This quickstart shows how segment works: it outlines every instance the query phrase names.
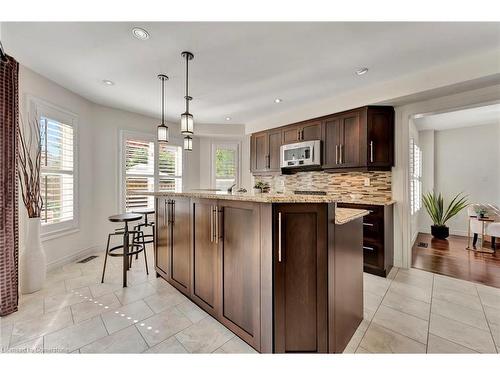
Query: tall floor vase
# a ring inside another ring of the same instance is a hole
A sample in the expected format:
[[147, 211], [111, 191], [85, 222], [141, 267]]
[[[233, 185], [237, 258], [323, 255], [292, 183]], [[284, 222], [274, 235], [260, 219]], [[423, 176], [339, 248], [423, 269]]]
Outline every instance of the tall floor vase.
[[46, 256], [40, 238], [40, 227], [41, 225], [40, 218], [28, 218], [25, 245], [21, 250], [19, 268], [21, 293], [26, 294], [32, 293], [42, 289], [46, 278]]

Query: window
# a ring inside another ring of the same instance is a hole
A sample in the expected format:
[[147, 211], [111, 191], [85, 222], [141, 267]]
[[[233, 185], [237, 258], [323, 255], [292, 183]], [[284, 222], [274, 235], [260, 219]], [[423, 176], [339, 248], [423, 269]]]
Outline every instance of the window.
[[78, 224], [77, 210], [76, 155], [76, 115], [70, 113], [37, 99], [31, 99], [30, 103], [33, 115], [38, 118], [40, 126], [41, 156], [40, 179], [40, 187], [43, 204], [41, 213], [42, 235], [46, 238], [60, 232], [76, 229]]
[[[148, 135], [124, 132], [122, 138], [122, 155], [123, 172], [122, 185], [124, 208], [127, 213], [135, 209], [148, 208], [154, 208], [154, 197], [140, 194], [145, 191], [151, 192], [156, 190], [163, 191], [182, 191], [182, 147], [170, 144], [160, 144], [158, 148], [153, 137]], [[158, 149], [158, 158], [154, 157]]]
[[412, 215], [419, 211], [421, 207], [422, 183], [421, 179], [422, 175], [422, 154], [420, 149], [418, 145], [416, 145], [413, 137], [410, 141], [410, 196], [410, 205]]
[[212, 145], [212, 184], [215, 189], [226, 190], [234, 184], [239, 184], [239, 147], [238, 143], [221, 143]]

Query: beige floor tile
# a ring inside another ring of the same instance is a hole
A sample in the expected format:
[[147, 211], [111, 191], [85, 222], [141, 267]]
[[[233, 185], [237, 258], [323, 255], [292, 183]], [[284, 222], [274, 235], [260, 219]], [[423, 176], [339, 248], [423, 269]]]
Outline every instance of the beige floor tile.
[[80, 353], [141, 353], [146, 350], [148, 346], [134, 325], [110, 335], [106, 336], [85, 346], [80, 349]]
[[371, 310], [365, 307], [363, 311], [363, 319], [369, 321], [371, 321], [373, 318], [375, 314], [376, 310]]
[[25, 298], [20, 300], [18, 307], [18, 311], [11, 314], [5, 317], [0, 318], [0, 325], [3, 326], [8, 324], [12, 324], [16, 322], [27, 320], [35, 319], [44, 314], [44, 298], [41, 294], [36, 296], [32, 296], [28, 299]]
[[358, 348], [355, 353], [356, 354], [374, 354], [365, 349], [361, 347], [358, 347]]
[[115, 293], [118, 298], [123, 305], [129, 304], [136, 301], [152, 295], [156, 293], [156, 289], [150, 284], [146, 282], [141, 284], [127, 287], [117, 291]]
[[100, 283], [101, 280], [98, 274], [92, 274], [90, 275], [84, 275], [76, 278], [68, 279], [64, 282], [66, 282], [66, 288], [68, 291], [77, 289]]
[[415, 299], [428, 303], [430, 303], [432, 295], [432, 287], [424, 287], [406, 283], [399, 282], [394, 280], [391, 284], [389, 291]]
[[163, 311], [155, 315], [136, 324], [137, 327], [149, 346], [153, 346], [163, 341], [188, 327], [193, 323], [175, 307], [168, 310]]
[[208, 353], [212, 352], [234, 337], [234, 334], [211, 317], [207, 317], [179, 333], [175, 336], [188, 351], [192, 353]]
[[414, 316], [406, 314], [388, 307], [386, 306], [381, 306], [376, 313], [372, 321], [378, 325], [399, 333], [424, 344], [427, 342], [428, 324], [427, 320], [420, 319]]
[[399, 269], [400, 268], [394, 267], [392, 267], [389, 273], [388, 273], [386, 278], [389, 280], [393, 280], [395, 277]]
[[153, 315], [154, 313], [144, 301], [140, 300], [133, 303], [117, 308], [113, 309], [101, 315], [107, 330], [111, 334], [145, 319]]
[[376, 311], [380, 305], [382, 301], [383, 296], [377, 295], [370, 292], [364, 292], [363, 299], [364, 307], [370, 310]]
[[182, 345], [174, 336], [173, 336], [149, 349], [144, 353], [159, 354], [182, 354], [187, 353], [186, 349]]
[[461, 293], [474, 295], [475, 297], [478, 294], [474, 283], [442, 275], [436, 275], [434, 279], [434, 287], [439, 289], [440, 288], [444, 288], [456, 291]]
[[430, 327], [430, 333], [476, 351], [483, 353], [492, 353], [496, 352], [496, 349], [489, 331], [484, 331], [457, 321], [446, 318], [435, 314], [431, 314]]
[[65, 328], [73, 323], [70, 308], [70, 307], [48, 313], [34, 319], [15, 323], [13, 329], [10, 344], [10, 346], [40, 337], [52, 332]]
[[100, 316], [98, 316], [88, 320], [49, 334], [44, 337], [44, 348], [50, 350], [59, 350], [68, 353], [108, 335]]
[[483, 311], [479, 297], [480, 296], [463, 293], [450, 289], [442, 287], [435, 287], [433, 291], [433, 298], [452, 303], [458, 305], [466, 307], [470, 309], [474, 309], [479, 311]]
[[[12, 332], [13, 327], [13, 323], [9, 323], [11, 324], [0, 324], [0, 347], [0, 353], [4, 348], [5, 350], [8, 348], [10, 343], [10, 339]], [[4, 318], [0, 318], [0, 322], [1, 323], [1, 320]]]
[[485, 306], [484, 309], [489, 325], [493, 338], [497, 347], [500, 347], [500, 310], [487, 306]]
[[481, 301], [484, 306], [495, 308], [500, 310], [500, 289], [491, 287], [482, 286], [478, 286], [477, 288], [480, 298]]
[[229, 354], [258, 354], [258, 352], [256, 351], [249, 345], [238, 337], [235, 336], [220, 347], [216, 350], [219, 350], [219, 354], [221, 352]]
[[364, 335], [370, 324], [371, 323], [367, 320], [363, 320], [360, 324], [348, 343], [345, 348], [343, 353], [355, 353]]
[[478, 353], [470, 349], [437, 336], [430, 334], [428, 341], [427, 353], [440, 354], [447, 354]]
[[46, 313], [61, 309], [68, 306], [86, 301], [92, 299], [92, 296], [88, 287], [84, 287], [70, 291], [65, 293], [47, 297], [45, 297], [44, 302], [44, 307]]
[[89, 288], [92, 294], [95, 298], [112, 293], [113, 293], [122, 289], [122, 282], [120, 281], [116, 282], [106, 281], [104, 283], [100, 283], [89, 285]]
[[189, 300], [180, 293], [181, 292], [175, 291], [171, 291], [173, 292], [167, 291], [169, 292], [156, 292], [152, 295], [148, 297], [144, 298], [144, 300], [152, 310], [156, 313], [172, 308], [179, 304], [184, 303]]
[[364, 274], [364, 291], [380, 296], [384, 295], [389, 287], [391, 280], [384, 278], [365, 273]]
[[360, 344], [360, 347], [373, 353], [425, 353], [426, 349], [425, 345], [416, 341], [380, 326], [376, 324], [372, 323], [365, 334]]
[[394, 279], [396, 281], [405, 284], [413, 285], [424, 289], [428, 289], [432, 288], [433, 279], [433, 275], [425, 272], [420, 271], [413, 269], [400, 269]]
[[73, 319], [75, 323], [77, 323], [89, 319], [102, 313], [108, 312], [111, 309], [115, 309], [122, 306], [121, 305], [117, 297], [112, 293], [111, 294], [105, 295], [98, 298], [88, 299], [81, 303], [70, 306], [73, 315]]
[[69, 279], [78, 277], [82, 275], [81, 271], [79, 268], [67, 271], [61, 268], [58, 268], [47, 273], [47, 276], [46, 281], [49, 282], [63, 281]]
[[427, 321], [429, 320], [430, 308], [430, 304], [425, 302], [408, 297], [408, 296], [399, 294], [391, 290], [389, 290], [382, 301], [382, 305], [386, 306], [391, 308]]
[[186, 301], [176, 306], [176, 308], [182, 312], [192, 323], [195, 323], [203, 319], [208, 316], [208, 314], [194, 303], [188, 300], [186, 300]]
[[432, 313], [440, 315], [450, 319], [456, 320], [463, 323], [485, 330], [489, 330], [489, 329], [484, 312], [480, 310], [471, 309], [466, 307], [449, 302], [434, 298], [432, 302]]

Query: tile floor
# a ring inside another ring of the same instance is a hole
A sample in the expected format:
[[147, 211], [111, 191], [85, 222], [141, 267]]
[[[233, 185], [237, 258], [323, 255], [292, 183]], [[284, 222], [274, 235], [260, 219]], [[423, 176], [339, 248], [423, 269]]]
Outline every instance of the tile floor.
[[[103, 259], [102, 252], [99, 257], [85, 264], [72, 263], [49, 273], [45, 288], [39, 292], [21, 297], [19, 312], [0, 319], [0, 351], [22, 353], [210, 353], [256, 353], [250, 347], [163, 280], [155, 277], [154, 271], [146, 276], [142, 258], [135, 262], [129, 274], [129, 288], [121, 288], [121, 258], [109, 258], [105, 284], [99, 283]], [[472, 353], [476, 352], [497, 353], [500, 349], [500, 289], [485, 286], [413, 269], [409, 270], [394, 269], [388, 280], [365, 273], [365, 318], [346, 348], [345, 353]], [[149, 267], [153, 270], [152, 252], [149, 248]]]

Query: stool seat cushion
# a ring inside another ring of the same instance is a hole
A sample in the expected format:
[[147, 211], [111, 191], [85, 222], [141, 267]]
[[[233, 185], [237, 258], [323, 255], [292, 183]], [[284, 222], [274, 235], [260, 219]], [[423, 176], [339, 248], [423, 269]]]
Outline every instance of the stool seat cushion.
[[123, 214], [119, 214], [110, 216], [108, 219], [112, 222], [129, 222], [139, 220], [143, 217], [139, 214], [133, 213], [125, 213]]

